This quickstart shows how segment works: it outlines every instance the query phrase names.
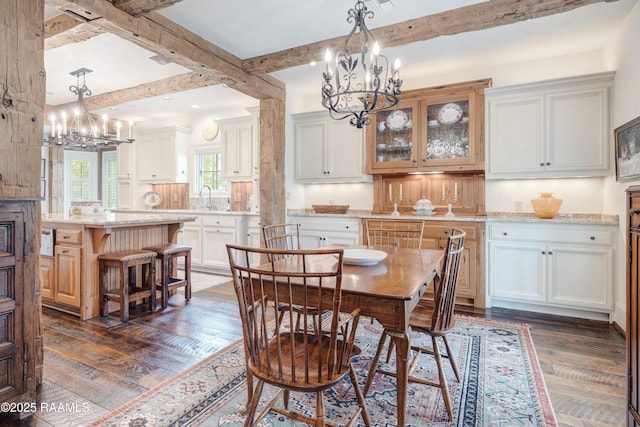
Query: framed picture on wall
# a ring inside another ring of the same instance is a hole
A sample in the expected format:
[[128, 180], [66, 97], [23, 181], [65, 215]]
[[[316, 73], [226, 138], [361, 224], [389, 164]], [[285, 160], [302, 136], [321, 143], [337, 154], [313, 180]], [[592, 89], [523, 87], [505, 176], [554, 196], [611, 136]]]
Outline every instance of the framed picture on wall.
[[640, 116], [626, 123], [615, 129], [616, 170], [616, 179], [619, 181], [624, 181], [636, 179], [640, 179]]

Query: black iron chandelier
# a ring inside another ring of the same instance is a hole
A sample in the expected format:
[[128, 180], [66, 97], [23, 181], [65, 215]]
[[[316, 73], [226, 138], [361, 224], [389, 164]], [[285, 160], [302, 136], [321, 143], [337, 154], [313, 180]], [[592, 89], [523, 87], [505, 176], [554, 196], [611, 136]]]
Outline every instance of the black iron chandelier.
[[[380, 47], [365, 23], [365, 18], [373, 18], [374, 13], [368, 10], [363, 0], [357, 0], [355, 6], [348, 11], [347, 23], [354, 22], [354, 27], [346, 37], [344, 49], [336, 54], [334, 59], [328, 49], [325, 55], [326, 69], [323, 73], [322, 96], [322, 105], [329, 110], [331, 117], [338, 120], [350, 117], [350, 123], [358, 128], [362, 128], [371, 121], [367, 114], [395, 106], [400, 99], [402, 81], [399, 77], [400, 62], [398, 58], [392, 66], [386, 57], [380, 54]], [[352, 38], [359, 31], [359, 46], [350, 47]]]
[[[54, 113], [49, 116], [51, 130], [48, 137], [44, 138], [44, 145], [68, 149], [101, 150], [117, 146], [122, 143], [133, 143], [133, 121], [129, 120], [128, 129], [124, 130], [120, 121], [110, 122], [106, 114], [102, 116], [102, 120], [99, 124], [84, 104], [84, 96], [90, 96], [91, 92], [85, 82], [85, 76], [93, 71], [85, 67], [69, 73], [77, 78], [77, 83], [69, 87], [70, 91], [78, 96], [72, 117], [68, 117], [64, 110], [58, 119]], [[123, 132], [128, 133], [128, 138], [120, 138]], [[110, 126], [115, 127], [115, 133], [111, 132]]]

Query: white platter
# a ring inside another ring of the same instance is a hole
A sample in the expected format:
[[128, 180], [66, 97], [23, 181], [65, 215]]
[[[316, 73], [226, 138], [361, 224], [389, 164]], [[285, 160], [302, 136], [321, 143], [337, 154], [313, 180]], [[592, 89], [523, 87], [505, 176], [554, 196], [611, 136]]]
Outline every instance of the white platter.
[[143, 199], [146, 207], [148, 208], [152, 208], [157, 206], [161, 204], [163, 199], [161, 194], [157, 192], [149, 191], [143, 195]]
[[343, 256], [343, 264], [365, 266], [370, 265], [374, 265], [385, 259], [387, 257], [387, 253], [383, 251], [376, 250], [370, 249], [345, 249]]

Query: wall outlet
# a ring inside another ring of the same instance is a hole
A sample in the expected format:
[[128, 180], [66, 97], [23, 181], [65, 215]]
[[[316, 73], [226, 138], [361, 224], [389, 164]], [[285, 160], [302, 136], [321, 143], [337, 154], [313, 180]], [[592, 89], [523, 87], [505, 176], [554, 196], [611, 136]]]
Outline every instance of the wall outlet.
[[172, 193], [172, 198], [173, 202], [177, 202], [178, 200], [178, 195], [174, 193], [173, 195]]

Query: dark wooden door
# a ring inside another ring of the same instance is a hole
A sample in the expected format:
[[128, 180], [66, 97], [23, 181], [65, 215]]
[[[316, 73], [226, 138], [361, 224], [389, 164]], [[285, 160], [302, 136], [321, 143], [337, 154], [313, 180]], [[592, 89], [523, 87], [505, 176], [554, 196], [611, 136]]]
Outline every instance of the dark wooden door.
[[627, 356], [628, 402], [627, 425], [633, 427], [640, 427], [640, 416], [639, 412], [640, 404], [639, 382], [640, 366], [640, 315], [638, 310], [640, 302], [640, 185], [627, 188], [627, 216], [628, 238], [627, 281], [626, 330]]
[[23, 344], [22, 315], [22, 294], [24, 239], [24, 222], [22, 213], [7, 212], [9, 213], [0, 213], [0, 401], [4, 401], [22, 392], [23, 386], [24, 353]]

